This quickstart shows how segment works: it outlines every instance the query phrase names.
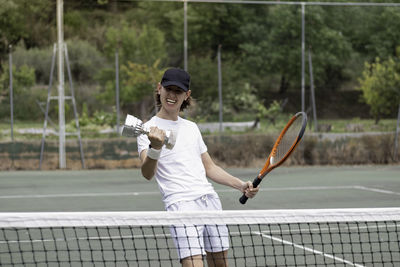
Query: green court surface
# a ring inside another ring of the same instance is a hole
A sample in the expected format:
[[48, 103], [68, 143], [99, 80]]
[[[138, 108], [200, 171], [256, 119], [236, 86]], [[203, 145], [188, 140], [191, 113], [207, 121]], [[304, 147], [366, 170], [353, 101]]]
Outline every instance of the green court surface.
[[[361, 222], [324, 224], [302, 223], [292, 226], [284, 222], [278, 225], [229, 225], [230, 243], [228, 258], [230, 266], [343, 266], [395, 266], [400, 260], [397, 222], [388, 221], [387, 223], [373, 222], [369, 224]], [[55, 266], [179, 266], [177, 255], [168, 228], [157, 228], [150, 226], [131, 228], [126, 226], [113, 228], [99, 227], [82, 228], [78, 227], [30, 228], [6, 228], [0, 238], [0, 266], [35, 266], [54, 262]], [[278, 168], [268, 175], [261, 185], [259, 194], [244, 205], [239, 203], [240, 192], [222, 185], [214, 184], [225, 210], [244, 210], [273, 209], [306, 209], [400, 207], [400, 166], [386, 165], [382, 166], [303, 167], [286, 167]], [[125, 170], [41, 171], [0, 172], [0, 212], [73, 211], [158, 211], [164, 209], [156, 182], [142, 178], [139, 169]], [[257, 175], [258, 169], [226, 169], [232, 174], [242, 179], [252, 179]]]
[[[269, 209], [358, 208], [387, 207], [400, 207], [400, 165], [380, 165], [376, 166], [304, 167], [283, 167], [276, 169], [268, 175], [260, 186], [261, 190], [255, 198], [248, 201], [246, 205], [239, 204], [238, 200], [241, 195], [237, 190], [217, 184], [213, 185], [220, 196], [224, 210]], [[93, 170], [71, 171], [20, 171], [0, 172], [0, 212], [47, 211], [155, 211], [164, 209], [159, 191], [155, 180], [148, 181], [142, 177], [139, 169], [127, 170]], [[252, 180], [258, 173], [258, 169], [227, 169], [228, 172], [244, 180]]]

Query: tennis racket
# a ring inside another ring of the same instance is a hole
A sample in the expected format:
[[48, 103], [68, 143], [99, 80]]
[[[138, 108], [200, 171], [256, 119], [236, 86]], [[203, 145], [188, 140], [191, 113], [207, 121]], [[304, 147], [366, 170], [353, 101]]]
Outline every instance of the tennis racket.
[[[298, 112], [291, 118], [280, 134], [274, 145], [270, 154], [266, 161], [264, 166], [258, 175], [253, 182], [253, 187], [256, 188], [261, 182], [264, 177], [275, 168], [279, 166], [284, 163], [286, 159], [290, 156], [297, 146], [303, 136], [306, 129], [307, 121], [307, 117], [306, 113], [302, 112]], [[244, 195], [239, 200], [241, 204], [245, 204], [249, 198]]]

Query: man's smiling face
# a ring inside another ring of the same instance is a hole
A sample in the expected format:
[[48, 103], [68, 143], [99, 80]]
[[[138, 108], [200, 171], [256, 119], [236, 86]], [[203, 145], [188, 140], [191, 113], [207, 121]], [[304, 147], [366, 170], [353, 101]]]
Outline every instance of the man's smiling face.
[[184, 100], [185, 101], [190, 95], [190, 90], [187, 92], [183, 91], [183, 90], [176, 86], [168, 86], [166, 87], [160, 86], [159, 90], [160, 98], [160, 99], [162, 106], [165, 110], [170, 112], [173, 111], [179, 112], [181, 106]]

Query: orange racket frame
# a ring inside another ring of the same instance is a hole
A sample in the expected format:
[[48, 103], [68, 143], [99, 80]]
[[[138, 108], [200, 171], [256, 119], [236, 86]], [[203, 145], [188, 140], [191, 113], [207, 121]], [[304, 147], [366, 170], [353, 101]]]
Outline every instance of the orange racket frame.
[[[257, 187], [261, 182], [264, 177], [275, 168], [283, 164], [295, 149], [299, 143], [305, 132], [307, 123], [307, 116], [305, 112], [298, 112], [291, 118], [280, 134], [275, 143], [267, 159], [265, 164], [260, 172], [253, 182], [253, 188]], [[275, 162], [271, 163], [271, 158], [275, 156], [278, 147], [282, 139], [294, 122], [294, 121], [298, 119], [302, 119], [301, 127], [297, 136], [293, 143], [284, 156], [279, 161], [275, 163]], [[243, 204], [247, 203], [248, 198], [243, 194], [239, 201]]]

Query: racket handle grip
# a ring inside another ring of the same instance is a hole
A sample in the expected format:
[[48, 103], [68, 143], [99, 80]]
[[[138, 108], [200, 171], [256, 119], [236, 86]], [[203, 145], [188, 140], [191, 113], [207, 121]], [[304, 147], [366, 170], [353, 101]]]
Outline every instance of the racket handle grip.
[[[256, 177], [253, 181], [253, 188], [255, 188], [260, 184], [262, 180], [258, 177]], [[239, 202], [242, 204], [245, 204], [247, 202], [248, 198], [244, 193], [241, 198], [240, 196]]]

